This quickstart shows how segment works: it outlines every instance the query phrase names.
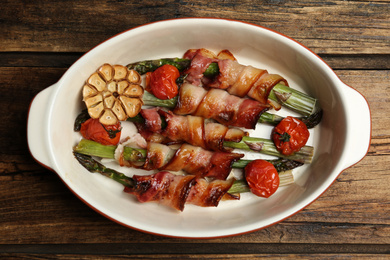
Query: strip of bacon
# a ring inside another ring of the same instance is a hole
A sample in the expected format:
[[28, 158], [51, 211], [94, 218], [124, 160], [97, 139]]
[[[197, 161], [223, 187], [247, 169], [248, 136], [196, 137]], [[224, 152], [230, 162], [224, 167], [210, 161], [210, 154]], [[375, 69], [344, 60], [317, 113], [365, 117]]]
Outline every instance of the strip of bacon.
[[[281, 76], [276, 74], [269, 74], [267, 70], [260, 69], [240, 64], [236, 60], [233, 55], [226, 55], [226, 50], [221, 51], [217, 56], [210, 51], [205, 49], [201, 49], [195, 50], [193, 49], [186, 52], [184, 58], [191, 58], [191, 66], [184, 72], [188, 74], [187, 79], [190, 83], [198, 86], [201, 82], [207, 87], [227, 90], [231, 94], [241, 97], [248, 96], [264, 104], [270, 104], [276, 109], [280, 109], [280, 105], [273, 102], [268, 101], [269, 94], [273, 87], [279, 83], [288, 86], [288, 81]], [[219, 69], [219, 75], [211, 80], [202, 76], [207, 68], [212, 62], [217, 62]]]
[[[217, 151], [231, 151], [232, 149], [223, 147], [223, 143], [226, 141], [230, 141], [239, 142], [247, 133], [241, 129], [235, 128], [229, 128], [224, 125], [206, 120], [204, 118], [190, 115], [184, 116], [175, 115], [171, 111], [167, 111], [160, 109], [153, 108], [151, 109], [145, 109], [140, 112], [146, 123], [135, 123], [140, 134], [148, 141], [164, 143], [180, 143], [185, 142], [195, 146], [198, 146], [208, 150]], [[161, 117], [166, 121], [166, 126], [162, 129], [161, 122]], [[162, 135], [165, 138], [157, 138], [158, 134]], [[250, 115], [250, 108], [247, 108], [248, 116]], [[158, 116], [159, 120], [155, 120]]]
[[152, 143], [148, 143], [146, 158], [145, 162], [142, 166], [137, 166], [133, 163], [125, 160], [122, 154], [119, 158], [119, 163], [121, 166], [134, 167], [147, 170], [154, 170], [183, 171], [189, 174], [199, 177], [209, 177], [222, 180], [225, 180], [231, 172], [233, 163], [243, 157], [243, 154], [224, 152], [211, 152], [198, 147], [187, 144], [183, 144], [179, 149], [175, 150], [163, 144]]
[[178, 210], [182, 211], [193, 186], [196, 184], [196, 176], [179, 176], [165, 171], [154, 174], [145, 176], [139, 175], [133, 175], [134, 186], [124, 188], [124, 192], [135, 195], [139, 202], [143, 203], [155, 201]]
[[[198, 87], [188, 83], [184, 83], [179, 90], [178, 101], [173, 113], [180, 115], [190, 115], [199, 116], [208, 119], [213, 119], [222, 124], [228, 126], [232, 126], [241, 127], [249, 129], [254, 129], [262, 113], [268, 110], [269, 106], [248, 98], [242, 98], [232, 95], [221, 89], [217, 89], [205, 90], [204, 88]], [[245, 116], [243, 120], [240, 118], [244, 115], [248, 115], [249, 112], [251, 116]]]
[[227, 196], [227, 192], [233, 184], [234, 179], [226, 181], [217, 180], [210, 182], [194, 176], [183, 176], [175, 175], [166, 171], [162, 171], [151, 175], [145, 176], [137, 175], [133, 176], [134, 186], [124, 188], [124, 192], [135, 195], [139, 202], [143, 203], [148, 202], [157, 202], [181, 211], [183, 211], [186, 204], [192, 204], [203, 207], [217, 206], [222, 198], [237, 199], [237, 197], [231, 196]]

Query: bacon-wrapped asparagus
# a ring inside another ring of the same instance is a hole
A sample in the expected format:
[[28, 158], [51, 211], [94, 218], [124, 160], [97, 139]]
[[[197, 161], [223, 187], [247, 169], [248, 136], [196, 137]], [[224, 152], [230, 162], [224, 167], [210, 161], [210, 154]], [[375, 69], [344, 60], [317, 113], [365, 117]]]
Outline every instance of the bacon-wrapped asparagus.
[[[178, 101], [182, 100], [179, 95], [171, 99], [166, 100], [162, 100], [157, 98], [150, 93], [145, 90], [143, 98], [144, 105], [149, 106], [153, 106], [162, 107], [174, 110], [178, 105]], [[256, 123], [256, 120], [251, 120], [251, 124], [253, 124], [253, 128], [257, 123], [264, 123], [272, 125], [277, 125], [284, 117], [280, 116], [276, 114], [268, 113], [265, 108], [264, 110], [260, 112], [260, 116]], [[297, 117], [306, 124], [307, 128], [312, 128], [319, 124], [322, 118], [322, 110], [320, 109], [307, 116]], [[227, 110], [222, 110], [222, 118], [224, 118], [224, 114], [230, 115]], [[192, 102], [189, 95], [183, 95], [187, 98]], [[240, 114], [245, 114], [246, 110], [242, 110]], [[221, 89], [217, 91], [222, 91]], [[193, 89], [193, 87], [190, 88]], [[219, 100], [216, 101], [219, 102]]]
[[218, 123], [206, 120], [202, 117], [187, 115], [189, 116], [181, 116], [173, 114], [171, 111], [166, 111], [159, 108], [142, 109], [139, 115], [143, 118], [142, 122], [135, 122], [139, 133], [149, 142], [176, 143], [186, 142], [192, 145], [201, 147], [204, 149], [216, 151], [230, 151], [233, 149], [224, 146], [224, 141], [240, 142], [244, 136], [249, 134], [238, 128], [230, 128]]
[[180, 88], [176, 107], [173, 110], [174, 113], [180, 115], [191, 115], [203, 117], [207, 119], [213, 119], [226, 126], [233, 126], [254, 129], [262, 113], [268, 110], [268, 106], [264, 105], [257, 101], [246, 98], [240, 98], [236, 96], [228, 94], [225, 90], [216, 89], [206, 90], [188, 83], [184, 83]]
[[[106, 167], [92, 158], [91, 156], [73, 152], [79, 163], [89, 171], [99, 173], [116, 181], [124, 186], [124, 192], [135, 195], [139, 202], [157, 202], [178, 210], [183, 211], [186, 204], [191, 204], [203, 207], [216, 207], [221, 200], [237, 200], [240, 198], [237, 194], [250, 191], [247, 185], [244, 181], [235, 181], [233, 178], [229, 180], [214, 180], [210, 182], [192, 175], [184, 176], [175, 175], [166, 171], [144, 176], [136, 175], [131, 178], [122, 173]], [[286, 178], [280, 178], [280, 187], [291, 183], [290, 179], [292, 178], [291, 172], [285, 172]]]
[[[200, 177], [210, 177], [223, 180], [231, 173], [233, 163], [237, 161], [245, 155], [241, 154], [224, 152], [212, 152], [187, 144], [182, 144], [179, 149], [173, 149], [166, 145], [154, 143], [148, 143], [146, 151], [142, 151], [128, 147], [126, 153], [122, 150], [118, 149], [116, 158], [121, 166], [133, 167], [148, 170], [153, 170], [182, 171]], [[89, 140], [83, 139], [74, 148], [74, 152], [96, 156], [100, 156], [110, 147], [99, 144]], [[138, 159], [142, 156], [142, 164]], [[129, 157], [129, 148], [131, 155]], [[107, 157], [103, 154], [103, 157]]]
[[150, 109], [143, 109], [137, 118], [129, 118], [129, 121], [135, 122], [139, 132], [146, 140], [150, 142], [169, 143], [186, 142], [192, 145], [199, 146], [207, 150], [220, 151], [230, 151], [235, 148], [242, 149], [299, 161], [305, 163], [310, 163], [312, 159], [314, 149], [310, 146], [305, 146], [295, 154], [287, 156], [277, 151], [275, 146], [272, 141], [264, 138], [249, 137], [245, 131], [237, 128], [229, 128], [218, 123], [210, 122], [201, 117], [191, 116], [182, 116], [176, 115], [169, 111], [168, 112], [161, 109], [154, 108]]
[[152, 175], [144, 176], [137, 175], [133, 176], [134, 186], [129, 187], [125, 187], [124, 192], [135, 195], [140, 202], [150, 202], [155, 201], [174, 208], [178, 210], [183, 211], [185, 204], [191, 204], [203, 207], [216, 207], [222, 198], [229, 199], [239, 199], [239, 196], [235, 196], [227, 193], [233, 184], [235, 179], [223, 180], [214, 180], [209, 182], [204, 179], [189, 175], [190, 176], [178, 176], [166, 171], [162, 171]]
[[[164, 170], [177, 171], [182, 170], [188, 173], [202, 177], [212, 177], [218, 179], [225, 179], [233, 168], [243, 169], [251, 160], [242, 159], [242, 154], [219, 152], [214, 152], [206, 151], [199, 147], [194, 147], [185, 143], [180, 149], [173, 149], [167, 146], [160, 144], [149, 143], [147, 149], [135, 148], [124, 146], [122, 150], [117, 149], [117, 146], [105, 145], [89, 140], [83, 139], [73, 148], [74, 152], [86, 155], [94, 156], [102, 158], [117, 159], [121, 165], [131, 167], [149, 170]], [[286, 159], [267, 160], [274, 165], [278, 172], [289, 171], [304, 164], [297, 161]]]
[[[202, 82], [205, 86], [215, 88], [228, 90], [227, 91], [231, 94], [241, 97], [248, 96], [264, 104], [270, 103], [276, 110], [280, 109], [281, 105], [273, 100], [269, 100], [268, 98], [272, 88], [278, 84], [282, 84], [288, 87], [288, 81], [281, 76], [276, 74], [269, 74], [267, 70], [260, 69], [250, 66], [239, 64], [233, 55], [229, 51], [225, 50], [222, 51], [217, 55], [206, 49], [189, 49], [184, 55], [184, 59], [190, 59], [191, 61], [190, 67], [183, 72], [188, 75], [185, 79], [193, 84], [198, 86]], [[202, 75], [213, 61], [218, 64], [219, 74], [211, 79]]]

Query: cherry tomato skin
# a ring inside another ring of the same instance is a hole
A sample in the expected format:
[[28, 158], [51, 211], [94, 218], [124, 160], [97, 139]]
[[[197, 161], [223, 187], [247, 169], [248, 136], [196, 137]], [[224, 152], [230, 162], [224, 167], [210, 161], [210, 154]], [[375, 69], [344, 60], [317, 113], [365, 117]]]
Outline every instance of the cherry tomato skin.
[[[121, 134], [121, 126], [119, 122], [115, 125], [109, 125], [103, 126], [99, 121], [99, 119], [94, 119], [90, 118], [81, 124], [80, 132], [85, 139], [91, 140], [100, 143], [104, 145], [117, 145], [119, 142]], [[111, 132], [111, 137], [110, 135]]]
[[273, 129], [271, 137], [278, 151], [285, 155], [290, 155], [300, 150], [307, 142], [309, 138], [310, 134], [305, 124], [300, 120], [296, 118], [289, 116], [285, 118]]
[[158, 68], [150, 74], [149, 83], [149, 88], [153, 95], [160, 99], [170, 99], [174, 97], [178, 94], [178, 86], [176, 83], [177, 78], [179, 78], [180, 74], [179, 70], [175, 66], [166, 64]]
[[245, 168], [245, 177], [250, 189], [252, 193], [260, 197], [268, 198], [270, 196], [275, 193], [279, 186], [279, 176], [277, 171], [271, 163], [264, 160], [255, 160], [249, 163]]

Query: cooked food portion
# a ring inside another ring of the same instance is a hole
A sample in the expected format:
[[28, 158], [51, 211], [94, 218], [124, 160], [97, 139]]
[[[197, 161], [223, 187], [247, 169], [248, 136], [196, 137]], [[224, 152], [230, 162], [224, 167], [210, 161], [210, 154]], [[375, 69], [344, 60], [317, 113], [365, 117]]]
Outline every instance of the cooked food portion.
[[289, 116], [284, 119], [276, 126], [273, 129], [271, 136], [274, 143], [277, 149], [283, 154], [287, 156], [299, 151], [304, 147], [307, 142], [309, 138], [310, 134], [305, 124], [300, 120], [293, 117]]
[[206, 120], [202, 117], [193, 116], [189, 115], [185, 116], [179, 116], [169, 111], [157, 108], [142, 109], [140, 113], [144, 120], [142, 123], [135, 123], [139, 132], [147, 141], [151, 141], [167, 143], [178, 143], [185, 142], [195, 146], [198, 146], [208, 150], [219, 151], [228, 151], [233, 150], [228, 147], [224, 146], [224, 142], [227, 141], [239, 142], [247, 133], [241, 129], [235, 128], [230, 128], [215, 122]]
[[[248, 192], [260, 197], [267, 198], [275, 193], [279, 187], [293, 182], [292, 169], [311, 162], [313, 158], [314, 148], [306, 145], [310, 135], [308, 128], [314, 127], [321, 121], [322, 111], [316, 99], [289, 87], [286, 78], [249, 65], [240, 64], [229, 50], [224, 50], [216, 54], [204, 48], [188, 50], [183, 57], [142, 61], [125, 66], [104, 64], [88, 78], [82, 89], [83, 98], [87, 109], [75, 119], [74, 129], [84, 137], [73, 149], [76, 159], [90, 172], [98, 172], [124, 185], [126, 193], [132, 194], [141, 202], [158, 202], [181, 211], [187, 203], [204, 207], [217, 206], [222, 199], [239, 199], [239, 193]], [[137, 174], [131, 177], [106, 167], [90, 156], [114, 159], [119, 165], [155, 172], [150, 175]], [[266, 123], [274, 126], [268, 138], [250, 137], [248, 129], [256, 129], [258, 123]], [[280, 110], [281, 105], [302, 115], [298, 118], [268, 113], [270, 109]], [[278, 157], [274, 160], [268, 160], [248, 154], [235, 153], [245, 149], [248, 153], [256, 152]], [[125, 127], [136, 128], [124, 120], [134, 123], [138, 132], [130, 134]], [[232, 172], [233, 167], [242, 171]], [[233, 175], [241, 180], [234, 180]]]
[[241, 127], [249, 129], [254, 129], [262, 113], [268, 110], [268, 106], [254, 100], [246, 98], [242, 98], [232, 95], [221, 89], [215, 89], [207, 90], [188, 83], [185, 83], [180, 87], [177, 104], [173, 112], [179, 115], [191, 115], [203, 117], [207, 119], [213, 119], [222, 124], [228, 126], [232, 126]]
[[[236, 200], [240, 199], [240, 193], [248, 192], [254, 187], [249, 187], [245, 180], [235, 180], [233, 177], [228, 180], [214, 180], [210, 181], [191, 175], [184, 176], [171, 173], [166, 171], [162, 171], [149, 175], [136, 175], [129, 177], [124, 174], [112, 169], [106, 167], [102, 164], [95, 160], [90, 156], [74, 152], [75, 157], [80, 163], [84, 167], [89, 171], [99, 173], [123, 185], [125, 192], [136, 196], [137, 200], [142, 203], [149, 202], [156, 202], [167, 206], [177, 210], [183, 211], [186, 204], [191, 204], [203, 207], [216, 207], [221, 200]], [[279, 186], [289, 185], [294, 181], [290, 171], [279, 173], [280, 181]], [[267, 189], [269, 183], [263, 181], [255, 188], [260, 189]]]
[[143, 104], [142, 97], [144, 90], [141, 86], [141, 76], [134, 70], [128, 70], [125, 66], [117, 65], [104, 64], [88, 78], [83, 88], [83, 99], [87, 107], [89, 115], [94, 119], [99, 119], [100, 123], [107, 125], [114, 125], [120, 121], [124, 121], [129, 117], [133, 117], [139, 113]]
[[[213, 152], [202, 149], [202, 148], [186, 144], [181, 145], [179, 149], [175, 150], [163, 144], [152, 143], [148, 143], [145, 162], [140, 168], [147, 170], [155, 170], [182, 171], [200, 177], [212, 177], [218, 179], [226, 179], [232, 168], [233, 163], [243, 157], [245, 155], [241, 154], [224, 152]], [[134, 163], [125, 160], [122, 153], [119, 158], [119, 162], [121, 166], [134, 166]]]
[[106, 158], [115, 158], [121, 166], [132, 167], [147, 170], [165, 170], [177, 172], [180, 171], [200, 177], [208, 177], [218, 179], [226, 179], [230, 173], [234, 163], [244, 156], [243, 154], [226, 152], [216, 152], [208, 151], [198, 147], [187, 144], [182, 144], [177, 150], [165, 145], [154, 143], [147, 143], [146, 149], [141, 149], [129, 147], [124, 145], [112, 146], [108, 146], [97, 143], [93, 141], [83, 139], [74, 148], [74, 152], [94, 156]]
[[229, 50], [223, 50], [216, 55], [212, 52], [203, 48], [201, 49], [190, 49], [184, 55], [185, 58], [168, 58], [135, 62], [127, 65], [128, 69], [133, 69], [142, 74], [151, 73], [161, 66], [168, 65], [176, 67], [181, 75], [178, 79], [180, 82], [184, 80], [194, 85], [209, 88], [215, 88], [224, 89], [230, 93], [242, 97], [247, 96], [264, 104], [273, 106], [277, 111], [283, 106], [297, 112], [305, 117], [310, 117], [316, 113], [316, 121], [309, 119], [318, 125], [322, 111], [317, 99], [289, 86], [286, 79], [277, 74], [271, 74], [266, 70], [240, 64]]
[[[190, 49], [184, 54], [184, 58], [192, 60], [190, 66], [184, 73], [188, 74], [186, 80], [195, 85], [200, 85], [200, 83], [208, 87], [221, 89], [225, 89], [231, 94], [241, 97], [248, 96], [264, 104], [270, 103], [275, 109], [280, 109], [281, 105], [268, 99], [268, 97], [273, 87], [280, 83], [281, 84], [288, 86], [287, 80], [281, 76], [276, 74], [269, 74], [267, 70], [257, 68], [240, 64], [229, 50], [224, 50], [216, 55], [212, 52], [206, 49]], [[209, 77], [204, 77], [204, 73], [211, 63], [218, 63], [219, 72], [217, 76], [210, 79]]]
[[191, 204], [203, 207], [217, 206], [222, 198], [233, 199], [238, 199], [238, 197], [226, 194], [234, 182], [234, 178], [226, 181], [216, 180], [209, 182], [191, 175], [187, 176], [179, 176], [163, 170], [152, 175], [142, 176], [137, 175], [133, 176], [134, 185], [130, 187], [125, 187], [124, 191], [137, 197], [138, 201], [143, 202], [158, 202], [162, 204], [178, 210], [183, 211], [185, 204]]
[[178, 92], [178, 85], [176, 82], [179, 77], [180, 77], [180, 73], [178, 69], [174, 66], [167, 64], [157, 68], [154, 72], [147, 73], [146, 78], [146, 87], [145, 85], [146, 90], [150, 92], [158, 98], [163, 100], [170, 99], [176, 96]]
[[[153, 144], [157, 146], [148, 152], [148, 145], [144, 148], [135, 148], [127, 146], [121, 146], [103, 145], [94, 141], [83, 139], [72, 149], [75, 153], [110, 159], [116, 159], [125, 166], [149, 169], [163, 167], [169, 163], [169, 158], [173, 159], [175, 154], [178, 150], [168, 146]], [[214, 167], [213, 172], [218, 168], [218, 172], [223, 169], [224, 171], [232, 168], [243, 169], [254, 160], [244, 159], [239, 159], [243, 156], [239, 154], [232, 154], [225, 157], [226, 153], [216, 154], [218, 153], [213, 153], [214, 158], [211, 157], [211, 165], [203, 168], [210, 169]], [[303, 163], [294, 160], [278, 158], [280, 159], [266, 160], [272, 164], [279, 173], [291, 170], [303, 165]], [[200, 156], [192, 156], [188, 153], [182, 153], [190, 156], [186, 157], [176, 157], [176, 159], [184, 160], [181, 162], [176, 161], [173, 165], [169, 166], [176, 169], [182, 168], [177, 166], [178, 165], [188, 163], [196, 166], [196, 162], [192, 162], [189, 160], [198, 160]], [[147, 159], [150, 165], [144, 166]], [[208, 162], [204, 162], [199, 164], [205, 166]], [[169, 155], [160, 155], [160, 153], [167, 154]], [[215, 175], [214, 178], [215, 178], [221, 175]], [[199, 150], [199, 155], [201, 155], [201, 150]], [[218, 165], [216, 167], [212, 165]]]

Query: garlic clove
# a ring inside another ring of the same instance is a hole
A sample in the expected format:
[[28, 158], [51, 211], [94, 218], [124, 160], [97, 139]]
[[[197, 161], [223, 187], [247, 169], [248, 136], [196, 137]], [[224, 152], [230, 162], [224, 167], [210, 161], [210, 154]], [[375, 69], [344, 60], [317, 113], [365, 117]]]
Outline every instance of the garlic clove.
[[115, 102], [116, 98], [114, 96], [110, 95], [110, 96], [104, 98], [104, 104], [106, 108], [110, 108], [110, 110], [113, 106]]
[[138, 97], [142, 96], [144, 92], [143, 88], [140, 85], [132, 84], [131, 85], [127, 87], [123, 94], [130, 97]]
[[100, 117], [99, 122], [105, 125], [113, 125], [117, 123], [117, 119], [113, 112], [112, 113], [111, 109], [105, 109], [103, 114]]
[[89, 78], [87, 82], [91, 85], [95, 87], [99, 92], [103, 91], [106, 87], [106, 83], [100, 76], [97, 72], [94, 72]]
[[93, 96], [97, 94], [98, 93], [96, 89], [93, 87], [89, 85], [84, 85], [83, 90], [83, 95], [84, 99], [90, 96]]
[[91, 117], [95, 119], [100, 117], [104, 109], [103, 103], [102, 102], [98, 103], [98, 104], [94, 106], [88, 107], [88, 112]]
[[117, 92], [120, 95], [122, 95], [127, 87], [129, 86], [129, 83], [125, 80], [121, 81], [120, 80], [117, 84], [118, 87]]
[[98, 70], [99, 73], [105, 81], [106, 82], [112, 80], [114, 74], [114, 70], [112, 66], [109, 64], [103, 64]]
[[130, 83], [139, 84], [141, 83], [141, 77], [139, 73], [137, 71], [133, 70], [129, 70], [128, 74], [127, 79]]
[[133, 98], [127, 97], [122, 95], [122, 96], [119, 97], [120, 102], [121, 101], [126, 113], [129, 117], [133, 117], [137, 115], [140, 111], [142, 106], [142, 101], [138, 98]]
[[90, 97], [86, 99], [85, 100], [86, 105], [88, 108], [91, 107], [95, 106], [99, 103], [103, 101], [103, 98], [101, 94], [97, 94], [97, 95]]
[[108, 91], [112, 92], [110, 93], [115, 93], [117, 90], [117, 85], [115, 81], [112, 81], [107, 83], [107, 87]]
[[120, 101], [119, 100], [115, 100], [117, 101], [115, 102], [113, 107], [112, 108], [113, 113], [117, 116], [118, 120], [122, 121], [126, 120], [128, 116], [127, 115], [122, 106]]
[[125, 79], [127, 74], [128, 69], [124, 66], [120, 65], [115, 65], [113, 66], [114, 70], [114, 80], [116, 80]]

